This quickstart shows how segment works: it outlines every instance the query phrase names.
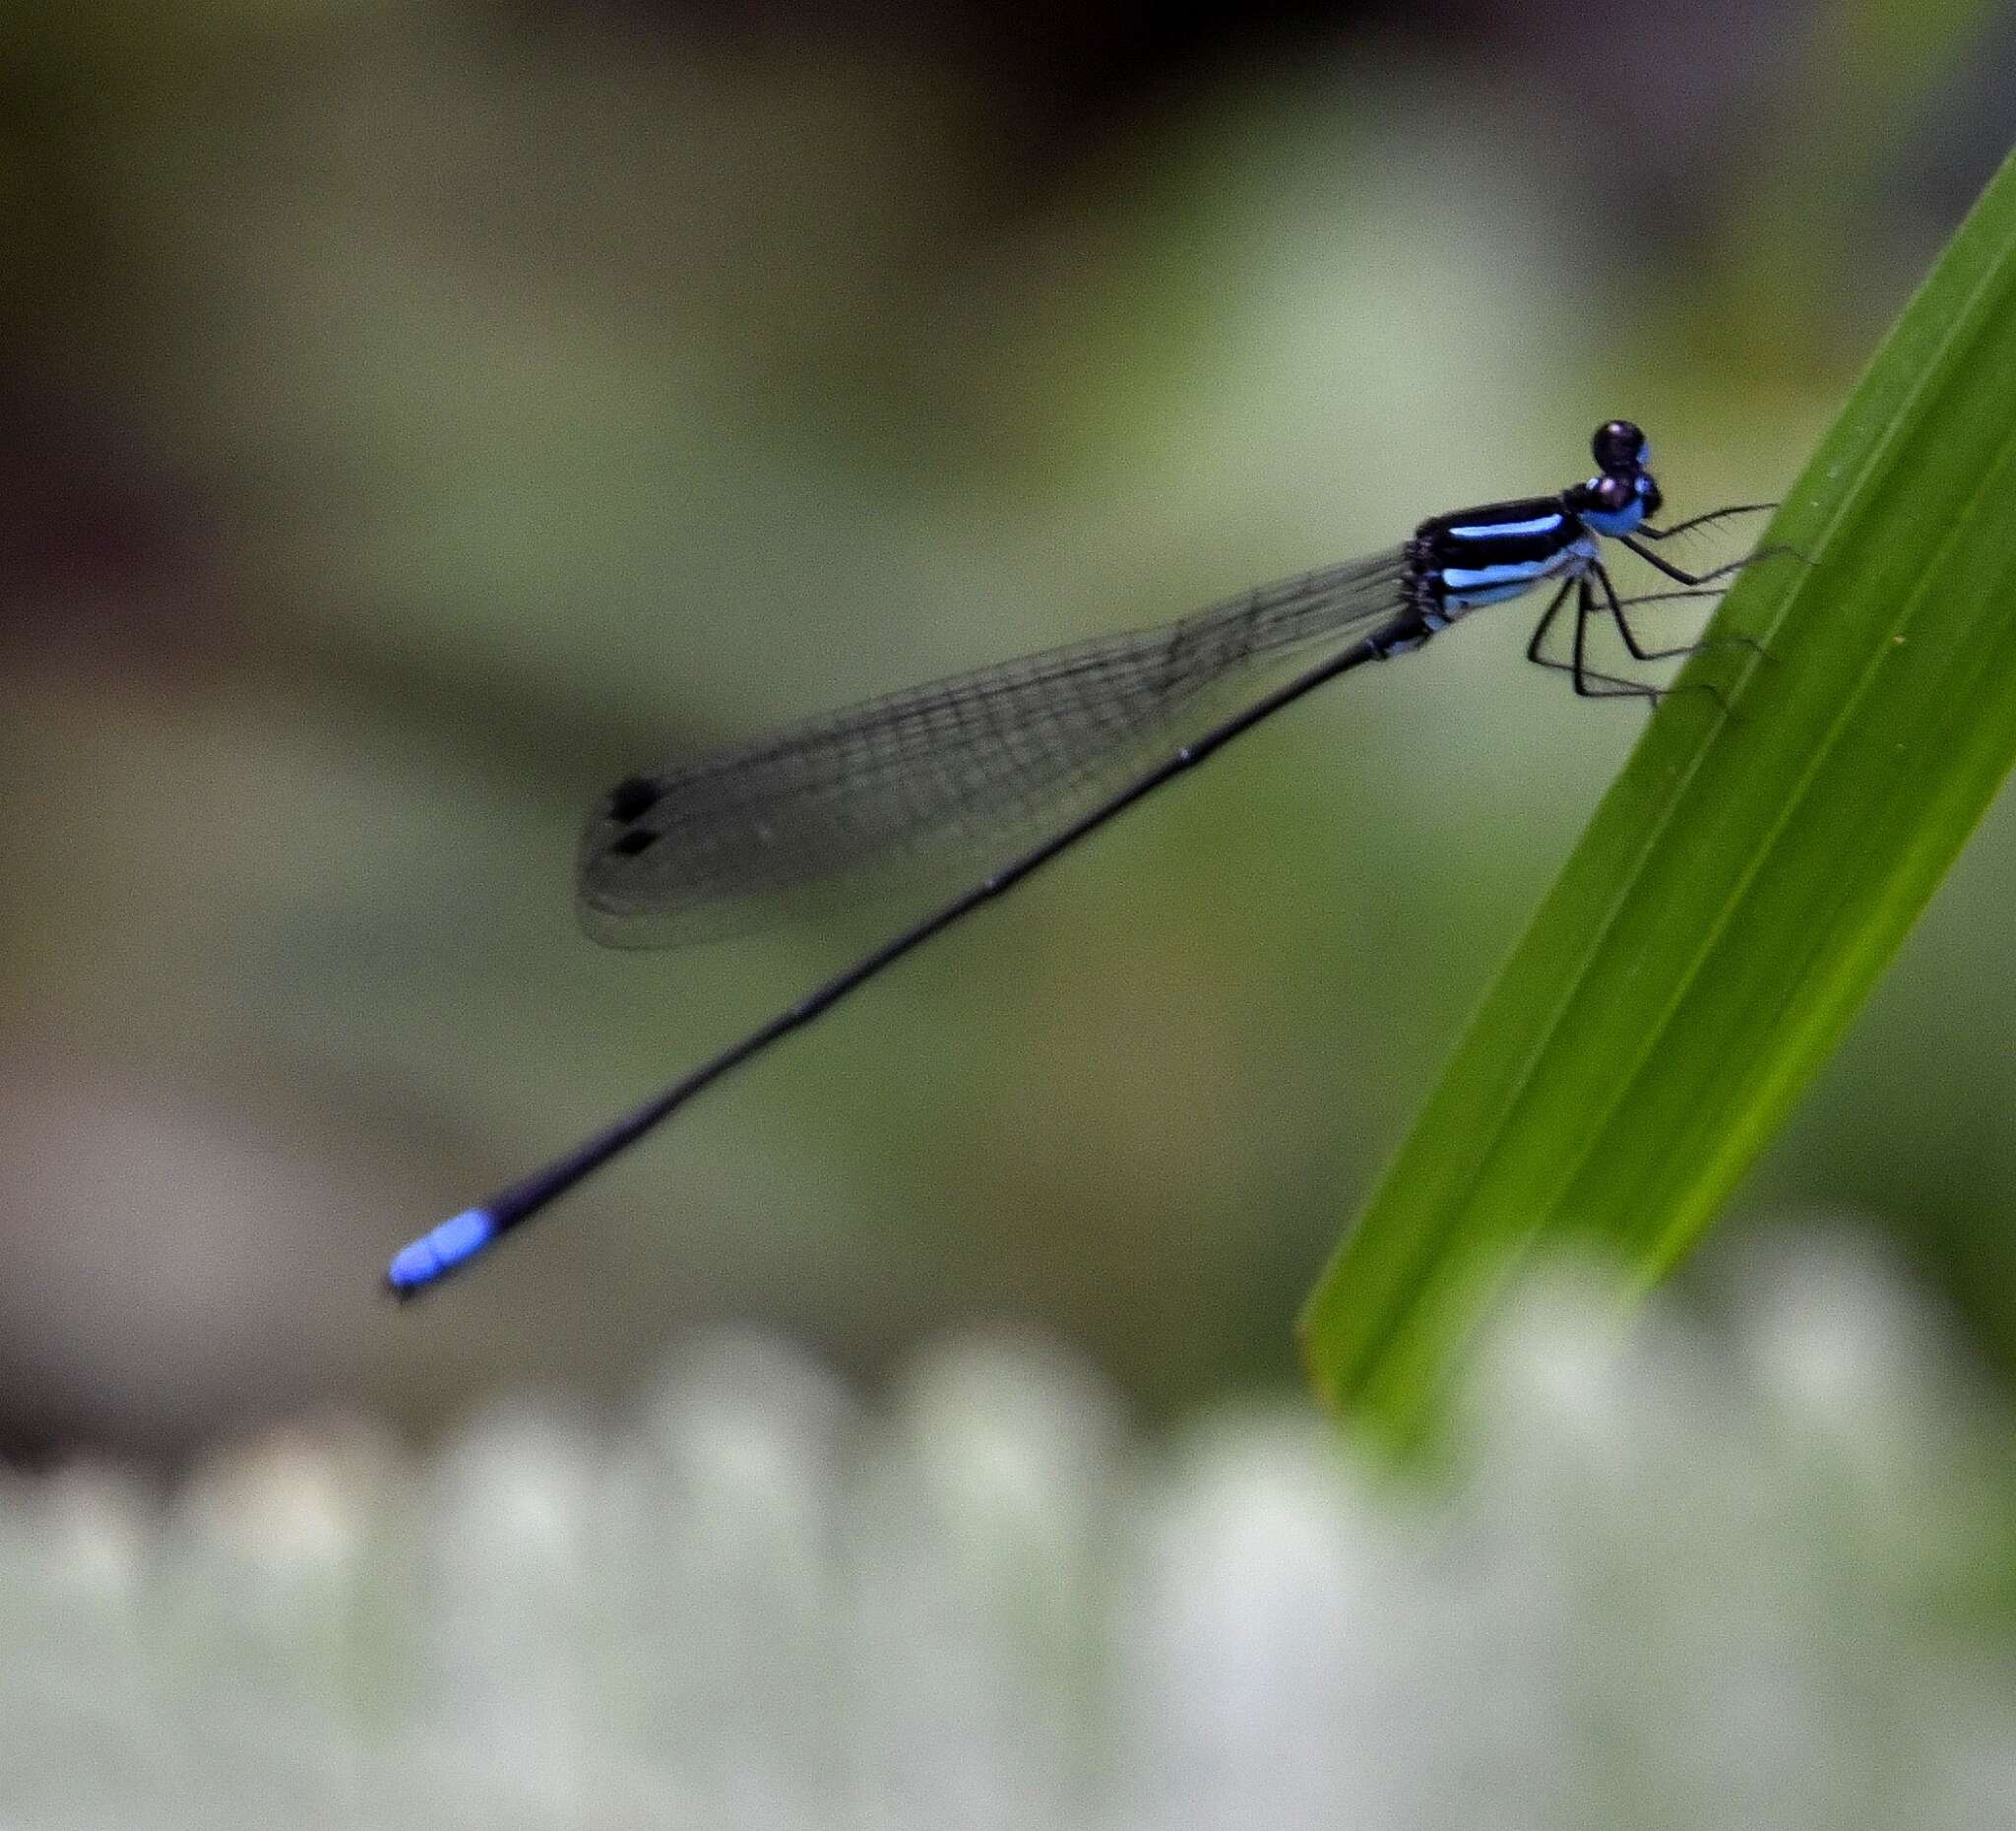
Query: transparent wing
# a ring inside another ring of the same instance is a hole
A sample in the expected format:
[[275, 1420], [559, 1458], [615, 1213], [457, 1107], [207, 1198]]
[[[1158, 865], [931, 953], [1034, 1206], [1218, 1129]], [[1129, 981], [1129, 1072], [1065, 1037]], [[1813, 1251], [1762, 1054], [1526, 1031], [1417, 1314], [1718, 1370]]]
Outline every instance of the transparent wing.
[[1400, 609], [1406, 561], [1398, 550], [1286, 580], [1156, 628], [1074, 644], [875, 699], [617, 786], [589, 816], [579, 846], [577, 883], [581, 920], [595, 938], [618, 946], [675, 945], [749, 930], [812, 901], [912, 883], [985, 853], [1005, 858], [1017, 844], [1069, 821], [1254, 691], [1256, 674], [1363, 630]]

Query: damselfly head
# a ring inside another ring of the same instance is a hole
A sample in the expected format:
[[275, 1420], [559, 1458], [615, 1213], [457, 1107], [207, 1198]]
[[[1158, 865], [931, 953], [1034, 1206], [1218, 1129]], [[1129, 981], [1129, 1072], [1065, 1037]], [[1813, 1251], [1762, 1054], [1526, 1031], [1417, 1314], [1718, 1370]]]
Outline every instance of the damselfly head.
[[1650, 457], [1649, 443], [1636, 423], [1620, 419], [1606, 422], [1597, 429], [1591, 444], [1599, 474], [1569, 492], [1570, 505], [1579, 513], [1596, 518], [1592, 525], [1604, 534], [1625, 534], [1663, 506], [1663, 495], [1647, 468]]

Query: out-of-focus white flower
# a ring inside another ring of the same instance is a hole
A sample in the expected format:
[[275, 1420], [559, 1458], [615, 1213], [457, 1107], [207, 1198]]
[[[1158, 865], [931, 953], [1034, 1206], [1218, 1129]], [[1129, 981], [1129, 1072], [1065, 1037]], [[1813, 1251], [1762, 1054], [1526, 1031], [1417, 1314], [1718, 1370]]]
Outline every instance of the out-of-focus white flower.
[[1755, 1261], [1729, 1330], [1713, 1337], [1660, 1300], [1627, 1319], [1565, 1285], [1532, 1294], [1475, 1366], [1455, 1475], [1425, 1491], [1360, 1466], [1326, 1422], [1293, 1402], [1203, 1419], [1170, 1439], [1141, 1440], [1094, 1375], [1037, 1344], [990, 1339], [941, 1347], [876, 1409], [781, 1347], [737, 1337], [682, 1358], [626, 1428], [522, 1410], [490, 1416], [420, 1470], [361, 1429], [306, 1431], [229, 1452], [160, 1505], [105, 1474], [0, 1486], [0, 1827], [705, 1826], [708, 1831], [972, 1831], [1615, 1826], [1957, 1827], [2000, 1823], [2016, 1794], [2016, 1677], [1992, 1624], [1967, 1614], [1967, 1583], [2008, 1539], [2008, 1499], [1987, 1472], [2006, 1424], [1937, 1360], [1933, 1334], [1866, 1256], [1808, 1248]]

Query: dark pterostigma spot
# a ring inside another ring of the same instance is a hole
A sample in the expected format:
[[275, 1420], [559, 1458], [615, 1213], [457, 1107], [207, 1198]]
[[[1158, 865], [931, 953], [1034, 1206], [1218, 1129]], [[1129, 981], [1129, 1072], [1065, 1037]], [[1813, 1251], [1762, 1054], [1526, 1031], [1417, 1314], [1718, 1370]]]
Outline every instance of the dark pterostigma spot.
[[662, 791], [649, 779], [642, 777], [630, 777], [611, 789], [606, 801], [608, 818], [624, 823], [635, 821], [658, 803]]

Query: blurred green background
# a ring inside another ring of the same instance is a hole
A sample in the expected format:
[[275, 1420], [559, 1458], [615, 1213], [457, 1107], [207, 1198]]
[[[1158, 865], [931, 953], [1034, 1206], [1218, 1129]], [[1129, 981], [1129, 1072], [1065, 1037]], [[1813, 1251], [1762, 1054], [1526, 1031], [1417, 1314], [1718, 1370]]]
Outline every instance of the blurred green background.
[[[946, 1324], [1010, 1317], [1077, 1345], [1148, 1412], [1292, 1377], [1290, 1320], [1328, 1247], [1643, 721], [1519, 663], [1531, 619], [1517, 610], [1298, 710], [717, 1094], [463, 1284], [405, 1313], [374, 1294], [385, 1254], [768, 1016], [902, 909], [674, 955], [605, 954], [574, 929], [569, 871], [579, 815], [618, 776], [776, 721], [1052, 642], [1161, 619], [1258, 581], [1392, 542], [1424, 513], [1575, 479], [1599, 418], [1642, 419], [1675, 514], [1782, 488], [1914, 280], [2006, 149], [2016, 111], [2016, 12], [1978, 4], [1428, 4], [1215, 10], [670, 6], [644, 0], [158, 0], [147, 6], [0, 9], [0, 1447], [28, 1456], [89, 1444], [173, 1459], [227, 1427], [340, 1402], [430, 1428], [508, 1382], [620, 1393], [669, 1342], [715, 1320], [772, 1323], [868, 1377]], [[2009, 973], [2016, 812], [1993, 816], [1832, 1069], [1728, 1223], [1846, 1209], [1884, 1229], [1988, 1365], [2016, 1371], [2016, 981]]]

